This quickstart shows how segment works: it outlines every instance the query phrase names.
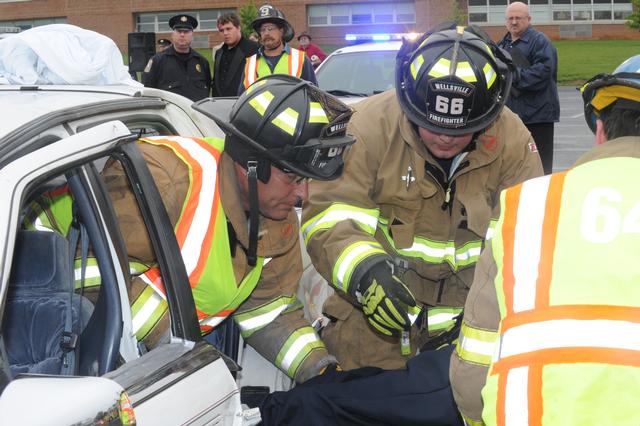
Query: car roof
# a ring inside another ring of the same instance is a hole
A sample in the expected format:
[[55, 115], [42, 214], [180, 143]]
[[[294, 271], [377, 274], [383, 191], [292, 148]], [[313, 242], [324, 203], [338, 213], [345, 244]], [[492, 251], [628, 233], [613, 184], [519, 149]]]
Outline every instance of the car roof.
[[332, 53], [333, 55], [338, 54], [352, 53], [356, 52], [379, 51], [396, 51], [400, 49], [401, 45], [401, 41], [386, 41], [384, 42], [371, 42], [359, 44], [343, 47], [337, 50]]
[[152, 100], [156, 102], [168, 101], [186, 107], [193, 102], [187, 99], [175, 94], [155, 89], [122, 85], [104, 86], [56, 85], [29, 86], [7, 85], [0, 85], [0, 136], [0, 140], [10, 133], [24, 125], [47, 115], [73, 110], [80, 110], [86, 106], [94, 104], [107, 104], [115, 102], [138, 102], [142, 108], [144, 102]]
[[85, 86], [81, 87], [67, 86], [0, 86], [0, 138], [23, 125], [47, 114], [92, 103], [130, 98], [139, 93], [139, 88], [120, 86], [110, 88]]

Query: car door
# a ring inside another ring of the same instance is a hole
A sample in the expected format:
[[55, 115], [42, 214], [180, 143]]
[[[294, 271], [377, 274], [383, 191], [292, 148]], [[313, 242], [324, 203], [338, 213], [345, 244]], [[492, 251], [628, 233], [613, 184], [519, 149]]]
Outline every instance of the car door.
[[[11, 159], [0, 159], [0, 203], [7, 207], [0, 212], [0, 268], [1, 296], [6, 298], [17, 233], [27, 222], [29, 209], [46, 193], [62, 188], [71, 193], [73, 201], [72, 222], [77, 221], [86, 241], [80, 261], [81, 295], [90, 295], [87, 277], [93, 266], [99, 278], [95, 291], [91, 316], [79, 334], [78, 375], [98, 376], [114, 385], [108, 389], [124, 389], [126, 398], [117, 400], [129, 405], [138, 424], [212, 424], [233, 425], [254, 422], [241, 411], [238, 390], [230, 371], [237, 367], [213, 347], [201, 341], [192, 297], [186, 273], [169, 219], [148, 169], [128, 129], [120, 122], [114, 121], [99, 125], [35, 150], [26, 150], [23, 156], [12, 154]], [[130, 261], [117, 217], [99, 167], [110, 162], [119, 163], [136, 195], [137, 205], [144, 220], [147, 236], [151, 241], [166, 294], [170, 323], [165, 341], [150, 350], [139, 345], [133, 331], [129, 289], [133, 274], [130, 270]], [[39, 415], [46, 425], [47, 415], [36, 410], [19, 411], [6, 401], [15, 401], [17, 395], [29, 400], [29, 387], [43, 388], [47, 378], [22, 382], [35, 376], [27, 374], [7, 378], [10, 382], [0, 397], [2, 423], [37, 423]], [[54, 409], [71, 423], [92, 424], [106, 404], [94, 401], [92, 417], [86, 410], [74, 410], [73, 404], [59, 405]], [[74, 377], [50, 377], [49, 380], [62, 380], [77, 393], [93, 394], [92, 382]], [[8, 363], [3, 341], [0, 345], [0, 357], [4, 363]], [[1, 326], [4, 334], [12, 321], [3, 316]], [[78, 291], [78, 269], [76, 269], [76, 291]]]

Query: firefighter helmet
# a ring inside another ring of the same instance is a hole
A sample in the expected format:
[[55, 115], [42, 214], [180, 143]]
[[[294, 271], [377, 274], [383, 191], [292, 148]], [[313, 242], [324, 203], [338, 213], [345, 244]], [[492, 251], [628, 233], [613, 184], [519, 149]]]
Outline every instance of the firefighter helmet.
[[613, 74], [598, 74], [585, 83], [580, 90], [582, 94], [584, 105], [584, 113], [585, 119], [592, 132], [596, 132], [596, 122], [602, 110], [610, 107], [624, 109], [631, 109], [640, 110], [640, 55], [636, 55], [628, 59], [615, 69]]
[[284, 13], [277, 8], [269, 4], [264, 4], [258, 8], [258, 16], [252, 21], [251, 26], [257, 34], [260, 34], [260, 26], [266, 22], [274, 22], [279, 26], [284, 28], [283, 38], [286, 43], [292, 40], [294, 36], [294, 29], [286, 19]]
[[409, 120], [415, 124], [436, 133], [458, 135], [477, 132], [486, 128], [495, 120], [502, 109], [512, 83], [512, 74], [515, 70], [509, 55], [488, 39], [466, 27], [456, 27], [428, 33], [415, 43], [404, 41], [396, 60], [396, 90], [400, 105]]
[[354, 138], [346, 133], [346, 127], [353, 110], [336, 98], [322, 91], [306, 81], [285, 74], [273, 74], [254, 82], [235, 102], [230, 113], [223, 113], [215, 105], [218, 100], [209, 99], [198, 102], [194, 108], [213, 118], [228, 136], [224, 149], [234, 160], [245, 167], [249, 160], [258, 161], [258, 178], [266, 183], [269, 179], [271, 164], [287, 172], [292, 172], [300, 176], [321, 180], [335, 179], [340, 175], [343, 165], [342, 155], [345, 148], [355, 142]]

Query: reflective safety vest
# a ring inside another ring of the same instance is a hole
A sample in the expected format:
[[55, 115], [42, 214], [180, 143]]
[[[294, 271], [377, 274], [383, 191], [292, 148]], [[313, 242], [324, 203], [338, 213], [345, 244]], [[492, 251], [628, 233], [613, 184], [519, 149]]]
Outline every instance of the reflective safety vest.
[[[236, 284], [229, 244], [226, 220], [220, 199], [217, 170], [225, 140], [214, 138], [157, 137], [141, 139], [140, 142], [164, 146], [172, 150], [188, 167], [190, 185], [177, 222], [174, 229], [188, 275], [202, 332], [207, 333], [237, 309], [240, 304], [251, 294], [259, 280], [263, 266], [271, 260], [259, 257], [257, 264], [244, 278], [239, 285]], [[135, 261], [129, 263], [131, 275], [140, 277], [148, 286], [131, 302], [133, 331], [139, 341], [143, 340], [168, 310], [164, 288], [158, 267]], [[72, 200], [68, 187], [65, 186], [45, 194], [32, 203], [24, 221], [25, 228], [31, 229], [54, 230], [66, 236], [72, 221]], [[278, 301], [268, 313], [263, 310], [243, 314], [238, 321], [243, 335], [247, 336], [270, 323], [275, 317], [271, 311], [280, 312], [293, 307], [295, 301]], [[89, 257], [86, 262], [84, 287], [100, 286], [100, 273], [95, 258]], [[81, 259], [76, 259], [75, 264], [76, 289], [80, 287], [81, 269]]]
[[493, 253], [497, 266], [495, 285], [501, 320], [498, 333], [492, 338], [478, 330], [466, 330], [472, 344], [467, 345], [468, 352], [477, 355], [479, 362], [486, 361], [487, 352], [492, 353], [488, 377], [482, 395], [484, 405], [483, 416], [484, 423], [501, 425], [640, 424], [637, 406], [640, 395], [640, 263], [640, 197], [637, 187], [640, 176], [640, 159], [617, 157], [591, 161], [566, 172], [534, 179], [504, 191], [501, 195], [502, 214], [492, 242]]
[[[225, 140], [217, 138], [187, 138], [177, 137], [157, 137], [141, 139], [140, 142], [163, 146], [172, 150], [189, 169], [189, 188], [178, 220], [174, 229], [188, 275], [202, 332], [207, 333], [237, 309], [240, 304], [251, 294], [259, 280], [263, 265], [270, 260], [259, 257], [257, 264], [237, 286], [233, 269], [226, 218], [221, 204], [217, 171]], [[132, 306], [133, 326], [136, 335], [145, 335], [159, 319], [167, 309], [165, 292], [158, 268], [153, 267], [140, 276], [149, 286], [146, 297], [137, 299]]]
[[247, 88], [258, 79], [271, 74], [286, 74], [300, 78], [302, 73], [305, 55], [303, 51], [290, 47], [289, 51], [282, 54], [272, 72], [266, 60], [259, 55], [255, 54], [246, 59], [243, 82], [245, 89]]

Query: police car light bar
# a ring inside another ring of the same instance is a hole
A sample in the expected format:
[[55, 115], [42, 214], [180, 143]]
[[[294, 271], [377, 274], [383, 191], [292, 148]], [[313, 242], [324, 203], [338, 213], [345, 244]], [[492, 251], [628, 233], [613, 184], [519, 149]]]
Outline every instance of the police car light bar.
[[414, 40], [421, 34], [413, 32], [409, 33], [391, 33], [369, 34], [345, 34], [345, 41], [356, 42], [379, 41], [401, 40], [403, 38], [410, 40]]

